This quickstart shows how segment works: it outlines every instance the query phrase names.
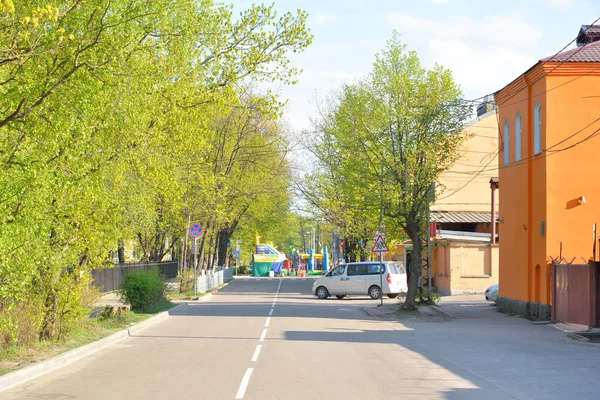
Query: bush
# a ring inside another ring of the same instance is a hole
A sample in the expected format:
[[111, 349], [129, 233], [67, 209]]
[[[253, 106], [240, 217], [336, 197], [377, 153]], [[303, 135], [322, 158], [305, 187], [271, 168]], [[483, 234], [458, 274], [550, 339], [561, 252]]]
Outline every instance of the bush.
[[428, 293], [430, 292], [428, 290], [424, 288], [420, 288], [419, 293], [418, 291], [417, 299], [421, 305], [437, 305], [440, 303], [441, 297], [439, 293], [435, 292]]
[[155, 269], [142, 271], [127, 274], [119, 291], [120, 298], [131, 306], [132, 310], [142, 310], [155, 303], [165, 298], [165, 294], [167, 290], [167, 285], [160, 274], [158, 268]]
[[249, 271], [248, 272], [248, 267], [244, 265], [241, 265], [237, 267], [237, 274], [240, 275], [247, 275]]

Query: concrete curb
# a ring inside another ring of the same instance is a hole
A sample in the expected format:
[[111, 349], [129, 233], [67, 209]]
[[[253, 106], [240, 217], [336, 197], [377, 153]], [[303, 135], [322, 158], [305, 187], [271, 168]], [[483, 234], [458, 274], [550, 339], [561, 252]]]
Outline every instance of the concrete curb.
[[366, 314], [371, 317], [376, 318], [377, 318], [377, 316], [376, 314], [371, 312], [368, 307], [360, 307], [360, 311], [361, 310]]
[[[53, 371], [57, 370], [114, 344], [130, 336], [135, 333], [167, 318], [170, 314], [178, 315], [174, 312], [181, 308], [185, 308], [188, 303], [182, 303], [170, 309], [130, 327], [117, 332], [97, 341], [88, 344], [71, 350], [51, 358], [8, 374], [0, 376], [0, 393]], [[213, 294], [209, 294], [203, 298], [210, 298]]]
[[574, 332], [568, 332], [567, 335], [568, 338], [586, 343], [590, 343], [591, 341], [590, 339], [580, 335]]
[[454, 316], [442, 310], [440, 307], [436, 305], [432, 305], [431, 307], [448, 318], [452, 319], [456, 318]]

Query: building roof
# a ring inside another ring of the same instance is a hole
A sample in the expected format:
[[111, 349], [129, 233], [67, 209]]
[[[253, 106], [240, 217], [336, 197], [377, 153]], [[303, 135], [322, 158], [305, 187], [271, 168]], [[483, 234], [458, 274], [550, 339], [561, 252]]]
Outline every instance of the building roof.
[[577, 46], [579, 47], [584, 45], [588, 43], [594, 42], [600, 40], [600, 25], [582, 25], [578, 34], [577, 39]]
[[540, 60], [542, 62], [600, 62], [600, 41], [595, 41], [560, 53]]
[[[462, 241], [465, 242], [478, 242], [489, 243], [491, 240], [491, 233], [487, 233], [467, 232], [460, 231], [440, 230], [436, 238], [438, 240]], [[498, 235], [495, 236], [498, 237]]]
[[431, 221], [439, 223], [489, 223], [491, 218], [490, 212], [482, 212], [460, 211], [431, 211]]
[[576, 39], [577, 47], [573, 49], [567, 50], [555, 55], [549, 56], [540, 60], [517, 78], [510, 83], [494, 93], [494, 98], [498, 101], [497, 95], [520, 78], [526, 75], [538, 66], [543, 65], [548, 62], [558, 62], [562, 63], [569, 62], [600, 62], [600, 25], [582, 25]]

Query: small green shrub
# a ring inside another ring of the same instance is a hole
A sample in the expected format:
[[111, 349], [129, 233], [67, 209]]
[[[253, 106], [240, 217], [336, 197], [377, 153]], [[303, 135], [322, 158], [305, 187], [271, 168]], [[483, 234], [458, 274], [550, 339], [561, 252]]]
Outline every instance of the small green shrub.
[[247, 275], [248, 273], [248, 267], [244, 265], [242, 265], [237, 267], [237, 274], [240, 275]]
[[429, 293], [428, 289], [422, 288], [418, 294], [417, 298], [418, 298], [419, 303], [422, 305], [438, 305], [440, 302], [441, 298], [440, 294], [436, 292], [433, 292]]
[[153, 269], [140, 272], [130, 273], [126, 275], [119, 291], [120, 299], [131, 305], [132, 310], [142, 310], [164, 299], [167, 289], [167, 285], [160, 274], [158, 269]]

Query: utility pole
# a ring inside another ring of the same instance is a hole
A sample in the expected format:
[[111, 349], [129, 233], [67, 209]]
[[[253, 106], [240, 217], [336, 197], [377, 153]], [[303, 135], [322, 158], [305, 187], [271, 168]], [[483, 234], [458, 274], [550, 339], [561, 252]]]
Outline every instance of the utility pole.
[[[383, 175], [384, 170], [383, 157], [383, 153], [382, 151], [381, 160], [381, 165], [380, 188], [380, 219], [379, 230], [383, 231]], [[379, 268], [380, 284], [380, 306], [383, 306], [383, 253], [379, 253], [380, 269]]]

